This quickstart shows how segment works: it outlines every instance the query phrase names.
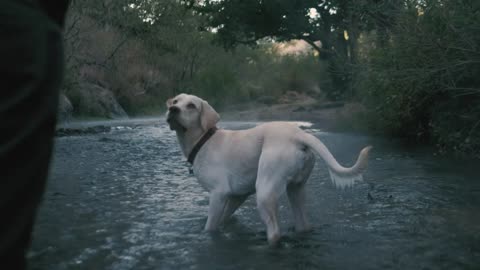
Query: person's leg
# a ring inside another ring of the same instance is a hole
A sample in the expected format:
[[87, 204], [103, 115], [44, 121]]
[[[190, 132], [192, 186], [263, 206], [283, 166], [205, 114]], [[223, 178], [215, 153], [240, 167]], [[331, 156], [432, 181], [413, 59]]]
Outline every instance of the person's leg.
[[29, 246], [36, 211], [44, 191], [52, 149], [58, 99], [63, 67], [63, 57], [61, 29], [48, 18], [39, 8], [32, 5], [23, 4], [19, 1], [1, 1], [0, 6], [0, 60], [0, 202], [0, 262], [4, 265], [9, 265], [8, 269], [25, 269], [25, 253]]

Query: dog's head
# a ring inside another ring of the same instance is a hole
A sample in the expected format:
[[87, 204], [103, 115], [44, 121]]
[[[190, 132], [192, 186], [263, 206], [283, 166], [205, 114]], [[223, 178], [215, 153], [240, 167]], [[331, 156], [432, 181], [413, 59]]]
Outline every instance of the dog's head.
[[171, 130], [174, 130], [178, 132], [185, 132], [189, 130], [201, 128], [205, 132], [216, 125], [220, 118], [218, 113], [204, 100], [194, 95], [180, 94], [175, 97], [167, 100], [166, 104], [167, 108], [166, 118]]

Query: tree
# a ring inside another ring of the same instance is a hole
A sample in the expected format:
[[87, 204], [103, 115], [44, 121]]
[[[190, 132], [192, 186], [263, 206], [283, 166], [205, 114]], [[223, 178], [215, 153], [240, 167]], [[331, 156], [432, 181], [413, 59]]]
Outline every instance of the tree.
[[[214, 1], [208, 0], [200, 4], [193, 2], [190, 3], [194, 10], [207, 17], [204, 28], [218, 32], [215, 39], [227, 48], [232, 48], [239, 44], [255, 45], [259, 40], [267, 38], [273, 39], [279, 41], [285, 41], [295, 39], [300, 39], [307, 42], [324, 57], [328, 57], [331, 52], [329, 49], [328, 41], [331, 23], [329, 22], [332, 16], [329, 12], [329, 6], [325, 4], [318, 5], [317, 1], [282, 0], [252, 1], [233, 0], [221, 1]], [[322, 40], [323, 46], [318, 46], [314, 42], [318, 40]]]
[[329, 64], [329, 71], [333, 84], [333, 90], [328, 93], [331, 98], [339, 98], [350, 88], [351, 74], [351, 64], [355, 62], [355, 46], [358, 33], [361, 29], [360, 22], [362, 7], [353, 9], [354, 0], [346, 0], [319, 1], [311, 0], [258, 0], [252, 1], [232, 0], [216, 1], [208, 0], [200, 2], [190, 1], [190, 6], [196, 11], [206, 17], [204, 29], [215, 32], [215, 40], [227, 48], [232, 48], [240, 44], [254, 45], [263, 40], [283, 41], [296, 40], [303, 40], [312, 46], [318, 53], [320, 60], [327, 60]]

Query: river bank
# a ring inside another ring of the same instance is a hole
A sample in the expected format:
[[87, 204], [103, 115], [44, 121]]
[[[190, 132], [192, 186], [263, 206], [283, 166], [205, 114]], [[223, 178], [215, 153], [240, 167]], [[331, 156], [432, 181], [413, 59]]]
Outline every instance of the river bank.
[[[220, 111], [221, 121], [239, 121], [246, 122], [259, 121], [263, 122], [268, 121], [305, 121], [314, 123], [323, 130], [334, 131], [359, 131], [359, 124], [355, 121], [356, 115], [364, 112], [364, 108], [359, 103], [329, 102], [319, 103], [310, 101], [293, 103], [285, 104], [264, 104], [251, 102], [247, 104], [238, 104], [227, 106]], [[145, 125], [150, 125], [160, 121], [164, 121], [164, 113], [157, 113], [159, 114], [144, 116], [112, 120], [101, 118], [71, 118], [67, 121], [60, 122], [57, 127], [57, 136], [64, 136], [80, 134], [88, 134], [106, 132], [118, 127], [130, 129]]]
[[355, 103], [333, 102], [316, 103], [314, 102], [302, 102], [299, 103], [263, 105], [259, 104], [250, 104], [242, 106], [233, 106], [221, 114], [222, 119], [228, 121], [307, 121], [315, 123], [323, 129], [331, 131], [340, 130], [348, 130], [350, 131], [359, 130], [357, 125], [347, 128], [354, 123], [357, 115], [365, 111], [362, 105]]

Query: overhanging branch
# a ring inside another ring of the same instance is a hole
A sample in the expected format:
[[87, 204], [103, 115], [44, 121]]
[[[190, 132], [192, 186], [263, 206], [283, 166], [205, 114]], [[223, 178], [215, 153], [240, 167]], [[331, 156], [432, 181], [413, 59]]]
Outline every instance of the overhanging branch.
[[315, 43], [315, 42], [307, 38], [302, 37], [301, 40], [305, 41], [306, 42], [311, 46], [320, 54], [334, 55], [333, 54], [335, 53], [331, 50], [328, 50], [321, 47], [316, 44]]

